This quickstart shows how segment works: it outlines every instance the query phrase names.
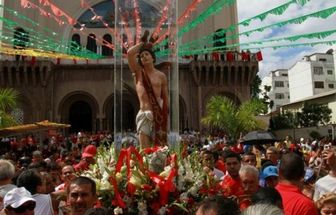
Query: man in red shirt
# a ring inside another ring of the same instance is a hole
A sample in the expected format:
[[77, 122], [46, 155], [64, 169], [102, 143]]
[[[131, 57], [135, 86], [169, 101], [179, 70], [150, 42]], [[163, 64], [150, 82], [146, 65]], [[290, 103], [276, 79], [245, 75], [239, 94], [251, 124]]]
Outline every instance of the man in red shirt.
[[239, 155], [235, 153], [230, 151], [231, 152], [227, 152], [224, 156], [224, 160], [226, 167], [226, 168], [228, 174], [224, 176], [223, 180], [221, 183], [221, 185], [223, 189], [223, 195], [227, 197], [231, 196], [235, 196], [237, 197], [244, 194], [244, 190], [239, 176], [239, 172], [241, 165], [241, 159]]
[[284, 209], [285, 215], [317, 215], [318, 213], [313, 201], [307, 197], [301, 192], [300, 188], [302, 185], [302, 180], [305, 174], [304, 167], [304, 162], [302, 158], [298, 155], [294, 153], [289, 153], [282, 156], [281, 161], [279, 167], [279, 171], [280, 181], [276, 188], [279, 192], [282, 198]]
[[94, 156], [95, 157], [97, 153], [97, 150], [95, 146], [93, 145], [89, 145], [87, 146], [86, 146], [83, 152], [81, 157], [82, 157], [79, 163], [75, 165], [74, 166], [75, 171], [78, 172], [88, 169], [90, 164], [94, 164], [95, 162]]

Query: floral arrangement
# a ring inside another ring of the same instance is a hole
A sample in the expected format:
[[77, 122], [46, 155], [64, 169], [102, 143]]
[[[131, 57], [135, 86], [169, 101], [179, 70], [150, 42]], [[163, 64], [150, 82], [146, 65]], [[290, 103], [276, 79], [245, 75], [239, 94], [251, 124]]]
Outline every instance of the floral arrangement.
[[210, 172], [208, 169], [204, 168], [200, 160], [199, 152], [196, 151], [186, 156], [180, 148], [176, 149], [170, 149], [167, 147], [157, 147], [144, 149], [140, 152], [133, 146], [128, 148], [124, 148], [117, 152], [113, 147], [109, 148], [99, 147], [96, 158], [96, 164], [90, 166], [90, 169], [81, 174], [91, 178], [96, 181], [98, 194], [101, 204], [105, 207], [114, 207], [114, 214], [139, 214], [143, 215], [152, 214], [189, 214], [194, 212], [197, 202], [201, 201], [205, 196], [214, 195], [220, 192], [219, 183]]

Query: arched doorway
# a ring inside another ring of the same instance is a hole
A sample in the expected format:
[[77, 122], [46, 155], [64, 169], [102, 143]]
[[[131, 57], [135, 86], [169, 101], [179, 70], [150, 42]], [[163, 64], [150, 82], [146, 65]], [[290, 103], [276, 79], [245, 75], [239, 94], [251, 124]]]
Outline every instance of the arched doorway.
[[95, 132], [101, 129], [99, 125], [99, 118], [96, 116], [99, 116], [99, 107], [97, 101], [93, 96], [86, 92], [82, 91], [76, 91], [68, 94], [60, 101], [58, 111], [60, 119], [60, 122], [64, 123], [71, 124], [69, 132], [75, 132], [82, 131]]
[[92, 114], [92, 110], [90, 106], [87, 102], [81, 101], [76, 101], [70, 106], [69, 113], [69, 122], [71, 125], [70, 132], [88, 131], [92, 132], [92, 118], [93, 118]]

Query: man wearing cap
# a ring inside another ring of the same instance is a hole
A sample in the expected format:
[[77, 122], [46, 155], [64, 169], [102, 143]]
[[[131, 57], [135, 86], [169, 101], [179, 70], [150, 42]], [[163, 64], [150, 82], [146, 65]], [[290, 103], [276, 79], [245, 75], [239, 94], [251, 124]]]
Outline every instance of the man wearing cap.
[[11, 190], [5, 195], [4, 200], [4, 207], [5, 208], [0, 211], [0, 215], [18, 215], [16, 214], [25, 215], [34, 215], [34, 211], [36, 204], [36, 202], [32, 196], [29, 191], [28, 191], [23, 187], [19, 187], [21, 188], [15, 188]]
[[263, 169], [262, 174], [262, 176], [265, 182], [265, 187], [272, 187], [274, 188], [278, 183], [278, 170], [276, 166], [271, 165]]
[[90, 164], [94, 164], [95, 162], [94, 157], [96, 156], [97, 150], [95, 146], [93, 145], [89, 145], [87, 146], [86, 146], [82, 154], [80, 162], [78, 164], [74, 165], [74, 170], [75, 168], [76, 172], [86, 170], [88, 169]]

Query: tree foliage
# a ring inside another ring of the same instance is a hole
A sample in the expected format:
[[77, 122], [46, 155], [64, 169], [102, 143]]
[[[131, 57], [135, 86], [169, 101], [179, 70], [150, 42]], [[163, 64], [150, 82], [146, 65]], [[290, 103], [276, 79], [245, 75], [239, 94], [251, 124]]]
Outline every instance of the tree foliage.
[[332, 110], [326, 105], [314, 104], [306, 104], [306, 102], [300, 112], [294, 113], [287, 111], [271, 118], [271, 129], [285, 129], [299, 127], [297, 126], [304, 127], [311, 127], [328, 124], [330, 122]]
[[305, 102], [304, 106], [301, 111], [297, 113], [299, 122], [299, 125], [303, 127], [311, 127], [321, 125], [325, 125], [329, 123], [330, 122], [332, 110], [326, 105], [314, 104], [306, 104]]
[[272, 117], [271, 120], [270, 126], [272, 130], [284, 129], [288, 129], [296, 127], [297, 123], [297, 120], [295, 114], [291, 113], [293, 112], [285, 111], [287, 112], [283, 112], [278, 115]]
[[6, 88], [4, 89], [0, 89], [0, 128], [8, 127], [9, 126], [16, 125], [17, 123], [11, 114], [11, 111], [17, 106], [18, 92], [15, 90], [10, 88]]
[[259, 98], [259, 94], [261, 93], [260, 86], [262, 82], [262, 81], [258, 75], [256, 75], [254, 81], [252, 82], [251, 89], [251, 99], [252, 97], [254, 99]]
[[207, 115], [203, 118], [201, 120], [202, 123], [208, 126], [212, 129], [218, 129], [223, 130], [227, 133], [234, 138], [238, 138], [240, 132], [246, 133], [255, 129], [261, 128], [264, 126], [262, 122], [256, 119], [256, 116], [262, 112], [264, 105], [261, 101], [257, 99], [253, 99], [244, 103], [239, 107], [233, 103], [233, 101], [226, 97], [220, 96], [212, 96], [206, 106]]

